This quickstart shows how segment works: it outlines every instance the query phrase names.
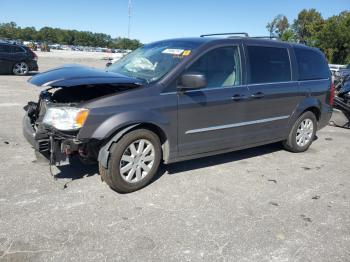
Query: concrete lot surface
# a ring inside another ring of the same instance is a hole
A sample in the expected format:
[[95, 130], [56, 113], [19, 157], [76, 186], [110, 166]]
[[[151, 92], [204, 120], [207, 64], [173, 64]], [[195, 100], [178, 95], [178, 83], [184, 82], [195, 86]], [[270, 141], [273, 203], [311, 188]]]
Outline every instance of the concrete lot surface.
[[[277, 144], [201, 159], [164, 166], [158, 177], [152, 184], [137, 192], [123, 195], [116, 193], [101, 181], [95, 165], [85, 166], [76, 161], [72, 166], [53, 170], [59, 179], [55, 181], [50, 175], [47, 162], [35, 154], [22, 135], [21, 122], [24, 112], [21, 108], [30, 100], [36, 100], [39, 90], [25, 82], [29, 77], [0, 76], [0, 261], [279, 261], [350, 261], [350, 130], [332, 127], [327, 127], [318, 133], [318, 138], [307, 153], [293, 154], [285, 151]], [[67, 63], [78, 63], [103, 68], [105, 62], [96, 58], [43, 56], [39, 56], [39, 64], [41, 71]]]

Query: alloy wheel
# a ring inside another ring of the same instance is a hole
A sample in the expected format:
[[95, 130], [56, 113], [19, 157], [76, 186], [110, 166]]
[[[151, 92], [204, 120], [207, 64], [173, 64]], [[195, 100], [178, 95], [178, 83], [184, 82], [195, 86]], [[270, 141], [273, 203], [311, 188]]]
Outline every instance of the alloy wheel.
[[311, 140], [313, 135], [314, 127], [313, 121], [311, 119], [305, 118], [300, 124], [297, 130], [296, 135], [296, 142], [298, 146], [302, 147], [308, 144]]
[[124, 151], [120, 161], [120, 173], [122, 177], [126, 182], [131, 183], [135, 183], [140, 181], [144, 179], [149, 173], [154, 163], [155, 157], [155, 150], [153, 144], [149, 140], [145, 139], [141, 139], [131, 143]]
[[20, 63], [15, 64], [13, 71], [15, 74], [20, 75], [24, 75], [28, 73], [28, 65], [26, 63], [22, 62]]

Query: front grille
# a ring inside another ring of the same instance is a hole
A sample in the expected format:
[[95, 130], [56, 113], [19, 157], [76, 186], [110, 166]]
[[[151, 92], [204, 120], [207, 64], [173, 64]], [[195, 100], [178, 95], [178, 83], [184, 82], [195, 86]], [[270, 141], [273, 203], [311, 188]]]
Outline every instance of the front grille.
[[43, 140], [39, 140], [38, 143], [38, 151], [41, 152], [49, 152], [50, 146], [50, 144], [49, 139], [45, 139]]

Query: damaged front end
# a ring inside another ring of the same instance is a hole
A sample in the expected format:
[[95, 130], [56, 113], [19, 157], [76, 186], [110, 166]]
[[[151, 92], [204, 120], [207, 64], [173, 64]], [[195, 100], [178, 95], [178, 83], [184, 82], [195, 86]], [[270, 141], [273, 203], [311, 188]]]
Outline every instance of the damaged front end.
[[81, 141], [78, 138], [79, 131], [83, 126], [89, 114], [90, 109], [84, 107], [89, 101], [118, 93], [138, 87], [141, 85], [136, 79], [123, 77], [119, 75], [83, 67], [74, 66], [55, 69], [33, 77], [29, 82], [38, 86], [50, 86], [49, 88], [41, 92], [39, 98], [38, 102], [30, 102], [24, 107], [26, 114], [23, 119], [23, 134], [30, 144], [39, 152], [50, 159], [50, 163], [59, 166], [69, 164], [69, 157], [73, 155], [78, 155], [82, 160], [87, 161], [96, 160], [100, 143], [100, 141], [89, 140]]
[[[40, 95], [38, 103], [33, 102], [29, 102], [24, 108], [26, 111], [23, 121], [23, 133], [26, 138], [34, 148], [36, 150], [50, 159], [51, 164], [60, 165], [70, 164], [68, 156], [79, 152], [82, 143], [77, 139], [77, 135], [80, 129], [73, 129], [59, 130], [63, 127], [51, 125], [48, 121], [48, 112], [62, 108], [73, 107], [74, 105], [70, 103], [55, 103], [52, 99], [52, 95], [47, 91], [43, 91]], [[59, 122], [60, 120], [55, 121]]]

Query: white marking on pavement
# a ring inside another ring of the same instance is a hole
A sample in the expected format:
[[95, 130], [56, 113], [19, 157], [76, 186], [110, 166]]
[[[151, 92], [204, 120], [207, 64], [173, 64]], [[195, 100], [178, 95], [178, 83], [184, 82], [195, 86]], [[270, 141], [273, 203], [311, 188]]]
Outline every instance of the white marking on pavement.
[[0, 107], [10, 107], [15, 106], [19, 106], [22, 104], [16, 103], [0, 103]]

